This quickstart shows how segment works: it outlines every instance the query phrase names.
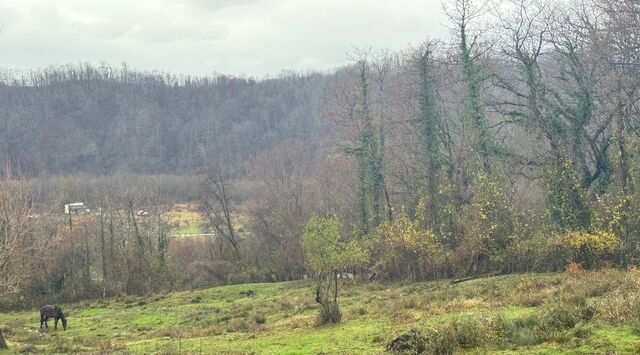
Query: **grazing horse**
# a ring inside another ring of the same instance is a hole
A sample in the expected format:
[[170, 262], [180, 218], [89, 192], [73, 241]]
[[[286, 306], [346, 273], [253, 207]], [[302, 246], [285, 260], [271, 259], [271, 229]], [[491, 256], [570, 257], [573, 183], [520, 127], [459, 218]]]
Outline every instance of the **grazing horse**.
[[57, 330], [58, 321], [61, 320], [65, 331], [67, 327], [67, 321], [60, 307], [58, 306], [44, 305], [40, 310], [40, 329], [43, 325], [48, 328], [47, 322], [49, 318], [53, 318], [55, 322], [55, 329]]

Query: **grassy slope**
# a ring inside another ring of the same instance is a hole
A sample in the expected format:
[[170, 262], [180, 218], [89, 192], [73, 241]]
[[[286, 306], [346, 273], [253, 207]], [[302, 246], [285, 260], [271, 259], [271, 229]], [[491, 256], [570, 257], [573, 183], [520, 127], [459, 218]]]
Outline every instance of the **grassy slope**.
[[[335, 326], [315, 326], [317, 307], [314, 303], [311, 283], [304, 282], [240, 285], [146, 297], [124, 297], [102, 301], [76, 303], [62, 306], [69, 315], [69, 328], [66, 332], [58, 331], [39, 332], [37, 310], [0, 314], [0, 325], [4, 325], [5, 337], [15, 351], [27, 348], [38, 351], [85, 352], [180, 353], [280, 353], [289, 354], [312, 353], [382, 353], [390, 340], [411, 328], [423, 330], [458, 319], [473, 318], [482, 321], [499, 316], [509, 320], [526, 319], [541, 312], [548, 304], [571, 301], [574, 297], [583, 297], [597, 309], [593, 319], [561, 333], [551, 341], [540, 344], [504, 344], [492, 342], [461, 350], [473, 353], [499, 352], [560, 353], [604, 353], [611, 352], [626, 353], [639, 351], [640, 336], [632, 321], [621, 321], [628, 318], [627, 308], [613, 309], [618, 304], [626, 304], [619, 287], [628, 283], [629, 273], [610, 270], [571, 276], [563, 274], [504, 276], [466, 282], [457, 285], [441, 282], [394, 284], [345, 284], [340, 295], [344, 322]], [[250, 289], [256, 292], [255, 297], [245, 297], [239, 293]]]

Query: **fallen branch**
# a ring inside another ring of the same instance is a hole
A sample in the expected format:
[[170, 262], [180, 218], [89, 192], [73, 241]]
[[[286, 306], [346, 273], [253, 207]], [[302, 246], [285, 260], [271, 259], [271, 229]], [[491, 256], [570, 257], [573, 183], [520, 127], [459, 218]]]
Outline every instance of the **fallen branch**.
[[487, 278], [497, 276], [501, 274], [499, 273], [489, 273], [491, 274], [481, 275], [475, 275], [462, 278], [458, 279], [455, 279], [450, 282], [452, 285], [468, 281], [473, 280], [479, 278]]
[[455, 279], [450, 282], [452, 284], [456, 284], [471, 280], [475, 279], [478, 277], [476, 276], [470, 276], [468, 277], [461, 278], [459, 279]]

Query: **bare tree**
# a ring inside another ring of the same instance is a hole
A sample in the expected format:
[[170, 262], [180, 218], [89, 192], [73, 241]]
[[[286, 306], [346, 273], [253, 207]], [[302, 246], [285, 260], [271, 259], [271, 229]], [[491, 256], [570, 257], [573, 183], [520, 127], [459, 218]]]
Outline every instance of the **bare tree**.
[[22, 271], [29, 269], [27, 264], [23, 269], [20, 265], [26, 262], [26, 256], [29, 250], [30, 228], [34, 196], [29, 184], [20, 174], [14, 174], [8, 165], [0, 178], [0, 293], [7, 293], [16, 292], [21, 285], [23, 276], [27, 273]]
[[385, 127], [388, 116], [387, 88], [391, 69], [391, 56], [384, 53], [374, 58], [369, 50], [356, 50], [350, 55], [351, 65], [346, 69], [344, 77], [336, 79], [331, 88], [333, 109], [330, 114], [334, 120], [342, 129], [342, 145], [345, 153], [353, 157], [357, 162], [358, 179], [357, 196], [361, 232], [367, 233], [376, 228], [381, 222], [392, 218], [392, 212], [389, 193], [385, 179]]
[[237, 259], [240, 260], [240, 248], [237, 233], [235, 229], [233, 216], [234, 210], [229, 181], [229, 167], [220, 161], [210, 163], [207, 173], [202, 182], [202, 189], [201, 208], [207, 219], [211, 228], [216, 232], [217, 236], [227, 241], [231, 246]]
[[601, 12], [601, 28], [592, 35], [597, 40], [596, 45], [606, 59], [613, 82], [608, 88], [606, 97], [609, 101], [615, 114], [615, 134], [619, 159], [616, 172], [618, 185], [623, 194], [633, 193], [634, 187], [629, 175], [630, 167], [629, 149], [627, 145], [627, 135], [630, 131], [640, 136], [637, 117], [634, 121], [634, 111], [636, 104], [640, 98], [640, 75], [638, 74], [640, 66], [640, 29], [638, 25], [640, 18], [640, 2], [632, 0], [594, 0], [590, 3]]
[[490, 133], [485, 111], [483, 99], [483, 89], [485, 78], [479, 58], [491, 47], [482, 48], [481, 44], [482, 36], [487, 32], [480, 21], [493, 9], [494, 2], [487, 0], [453, 0], [451, 6], [445, 6], [444, 9], [451, 23], [451, 31], [458, 40], [458, 60], [461, 66], [462, 78], [465, 87], [463, 97], [463, 107], [462, 116], [464, 125], [469, 125], [473, 141], [473, 150], [477, 151], [478, 159], [482, 169], [486, 173], [490, 173], [492, 169], [491, 158], [496, 154], [496, 145]]

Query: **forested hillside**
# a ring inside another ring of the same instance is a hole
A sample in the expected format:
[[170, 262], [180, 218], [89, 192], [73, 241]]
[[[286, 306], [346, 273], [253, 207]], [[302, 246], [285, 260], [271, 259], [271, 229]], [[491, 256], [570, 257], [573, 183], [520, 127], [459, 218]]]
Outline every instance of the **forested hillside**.
[[319, 74], [284, 74], [276, 79], [255, 80], [220, 76], [202, 78], [132, 71], [125, 66], [112, 68], [105, 65], [98, 67], [83, 64], [54, 67], [18, 74], [5, 69], [0, 90], [0, 160], [15, 162], [27, 174], [77, 175], [83, 173], [99, 175], [127, 172], [141, 174], [193, 174], [203, 167], [207, 152], [224, 151], [229, 158], [238, 162], [289, 138], [315, 139], [325, 133], [326, 125], [321, 122], [320, 114], [327, 78]]

